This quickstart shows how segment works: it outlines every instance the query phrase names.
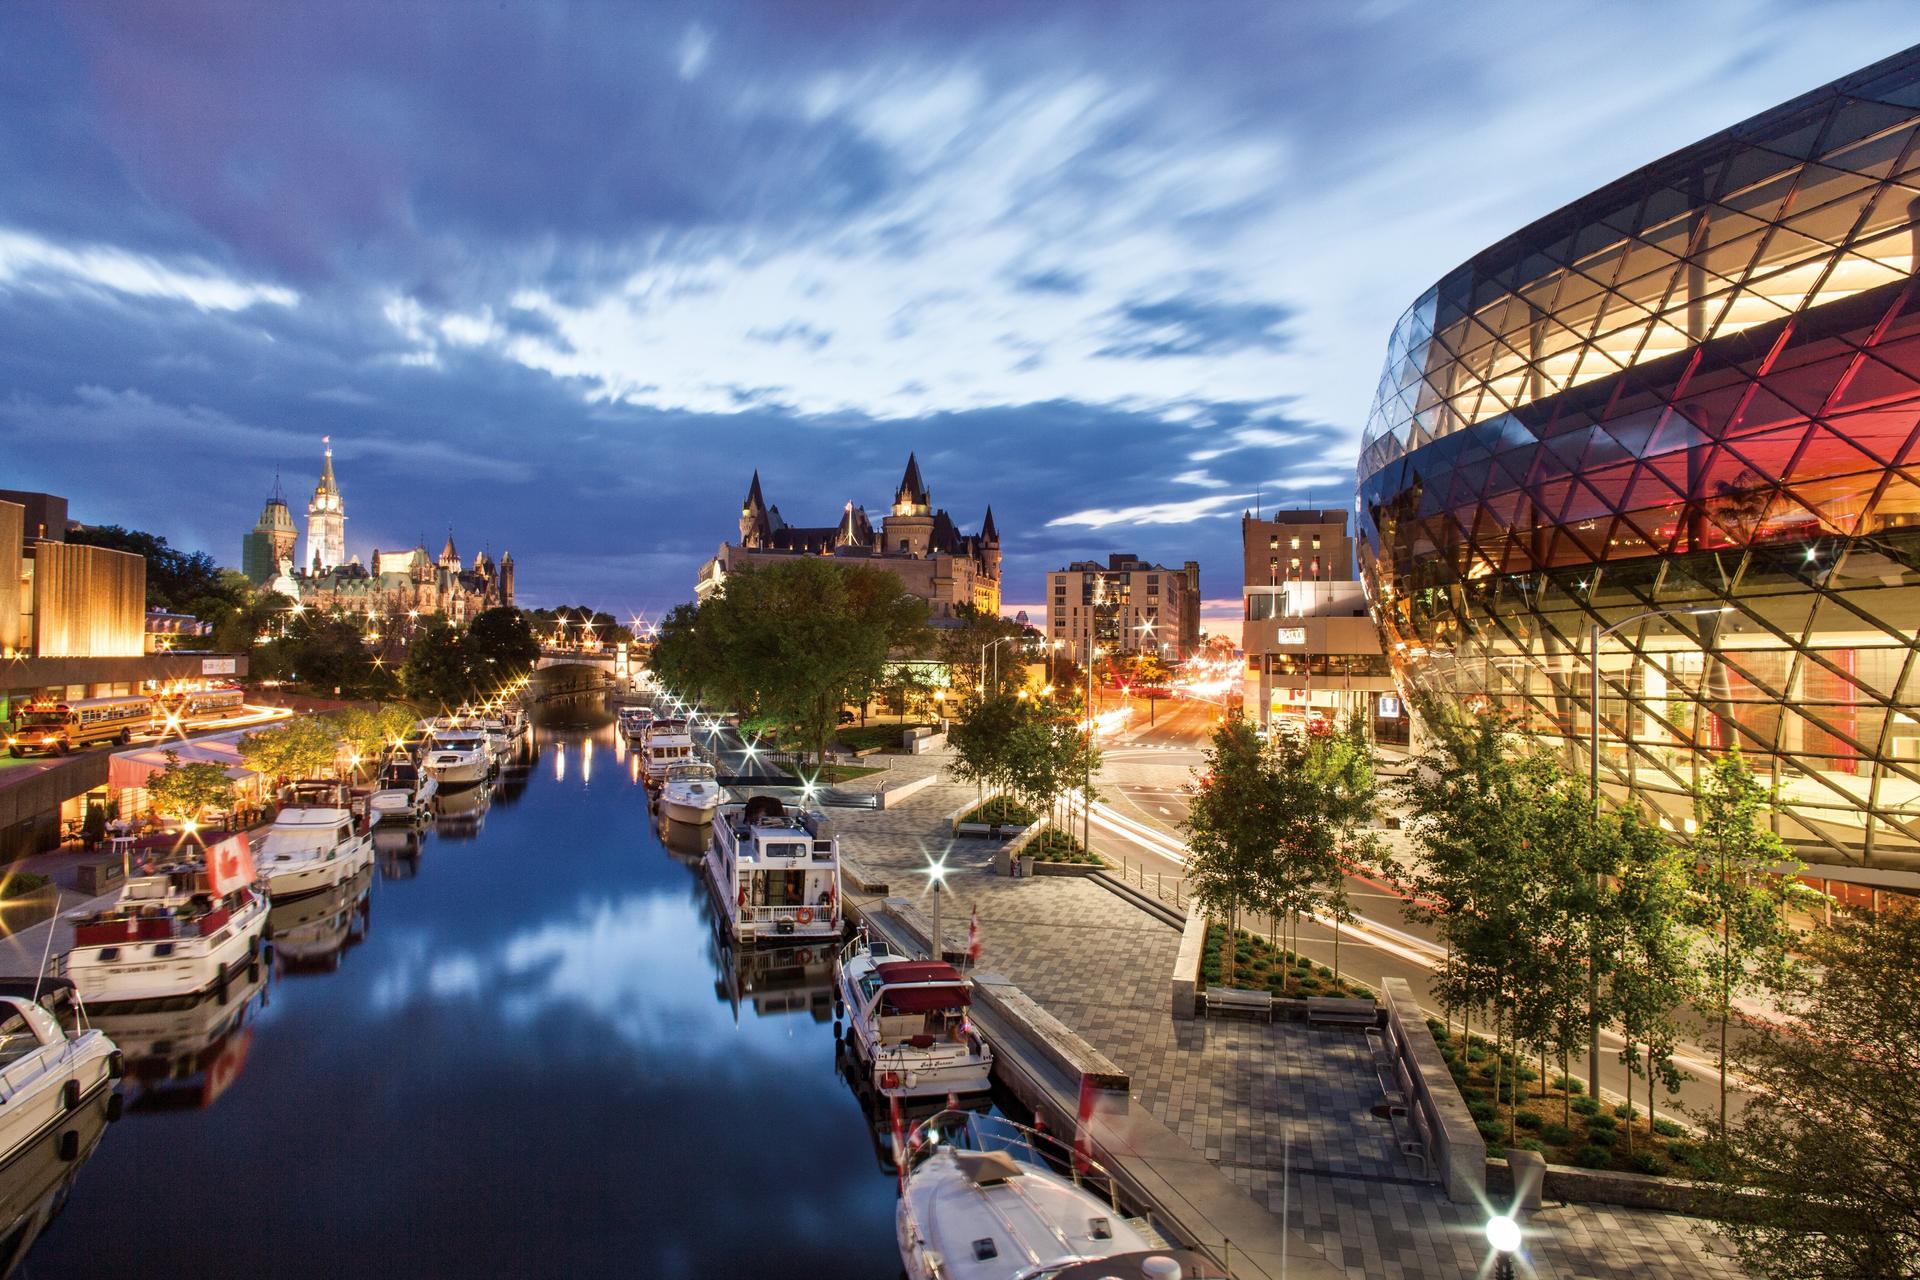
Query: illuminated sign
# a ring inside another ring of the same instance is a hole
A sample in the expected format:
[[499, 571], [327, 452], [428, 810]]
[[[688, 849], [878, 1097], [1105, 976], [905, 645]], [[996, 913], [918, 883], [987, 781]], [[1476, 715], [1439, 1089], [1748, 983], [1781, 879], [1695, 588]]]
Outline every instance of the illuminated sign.
[[236, 674], [236, 659], [230, 658], [203, 658], [201, 675], [231, 675]]
[[1398, 718], [1401, 714], [1400, 699], [1395, 695], [1382, 695], [1378, 701], [1378, 715], [1383, 718]]
[[1304, 646], [1306, 642], [1306, 630], [1301, 627], [1283, 627], [1276, 629], [1275, 643], [1281, 645]]

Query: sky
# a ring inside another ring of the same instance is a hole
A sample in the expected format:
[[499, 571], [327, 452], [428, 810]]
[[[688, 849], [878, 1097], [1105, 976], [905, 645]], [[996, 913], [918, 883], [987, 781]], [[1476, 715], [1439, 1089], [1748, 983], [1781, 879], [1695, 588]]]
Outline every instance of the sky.
[[935, 500], [971, 532], [991, 502], [1006, 558], [1005, 600], [1038, 610], [1047, 569], [1117, 551], [1200, 565], [1210, 618], [1238, 615], [1238, 515], [1254, 505], [1350, 505], [1355, 449], [1394, 320], [1431, 282], [1485, 245], [1624, 172], [1920, 39], [1920, 7], [1866, 0], [1651, 3], [1317, 3], [1013, 2], [415, 3], [375, 0], [298, 4], [12, 0], [0, 15], [0, 486], [67, 494], [76, 519], [146, 528], [232, 564], [278, 474], [300, 523], [330, 434], [355, 554], [455, 537], [463, 554], [513, 552], [522, 604], [582, 603], [651, 617], [690, 595], [697, 566], [730, 536], [752, 471], [791, 524], [832, 524], [848, 500], [881, 514], [913, 449]]

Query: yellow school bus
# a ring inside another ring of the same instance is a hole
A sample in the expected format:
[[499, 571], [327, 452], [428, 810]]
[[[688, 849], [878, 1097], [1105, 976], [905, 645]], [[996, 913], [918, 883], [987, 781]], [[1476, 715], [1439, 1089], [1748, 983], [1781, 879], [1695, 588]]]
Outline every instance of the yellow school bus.
[[8, 752], [15, 757], [42, 752], [61, 754], [106, 741], [128, 742], [135, 730], [145, 731], [150, 725], [153, 709], [151, 700], [143, 695], [79, 699], [69, 702], [29, 704], [19, 712], [7, 740]]

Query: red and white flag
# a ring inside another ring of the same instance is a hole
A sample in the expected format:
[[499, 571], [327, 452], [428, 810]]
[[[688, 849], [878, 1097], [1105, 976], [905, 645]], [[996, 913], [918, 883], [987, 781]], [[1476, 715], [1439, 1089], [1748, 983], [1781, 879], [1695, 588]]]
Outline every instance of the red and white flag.
[[977, 964], [981, 954], [981, 939], [976, 905], [972, 910], [969, 923], [967, 952], [970, 964]]
[[207, 872], [210, 891], [216, 898], [252, 883], [257, 876], [248, 839], [244, 834], [235, 834], [207, 847]]

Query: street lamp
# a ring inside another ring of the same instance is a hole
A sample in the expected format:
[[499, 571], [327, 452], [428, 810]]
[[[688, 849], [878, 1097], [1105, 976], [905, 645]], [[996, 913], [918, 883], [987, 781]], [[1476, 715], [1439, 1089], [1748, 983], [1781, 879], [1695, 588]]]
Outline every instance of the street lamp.
[[946, 872], [943, 858], [929, 861], [926, 872], [932, 893], [931, 959], [937, 962], [945, 959], [941, 931], [941, 892]]
[[1510, 1216], [1502, 1214], [1490, 1217], [1485, 1227], [1485, 1236], [1495, 1255], [1494, 1280], [1514, 1280], [1513, 1256], [1521, 1247], [1522, 1233], [1518, 1223]]
[[[1589, 628], [1589, 655], [1591, 684], [1589, 742], [1589, 799], [1593, 816], [1598, 819], [1600, 802], [1599, 791], [1600, 744], [1599, 723], [1600, 669], [1600, 639], [1634, 623], [1656, 617], [1719, 615], [1734, 611], [1732, 606], [1656, 608], [1639, 612], [1603, 628], [1596, 620]], [[1600, 1021], [1598, 1014], [1598, 958], [1589, 954], [1589, 1018], [1588, 1095], [1599, 1099]]]
[[981, 655], [980, 680], [984, 698], [987, 685], [987, 654], [989, 650], [994, 650], [993, 687], [996, 694], [998, 690], [997, 667], [997, 649], [999, 645], [1017, 640], [1015, 636], [1004, 636], [982, 645]]

